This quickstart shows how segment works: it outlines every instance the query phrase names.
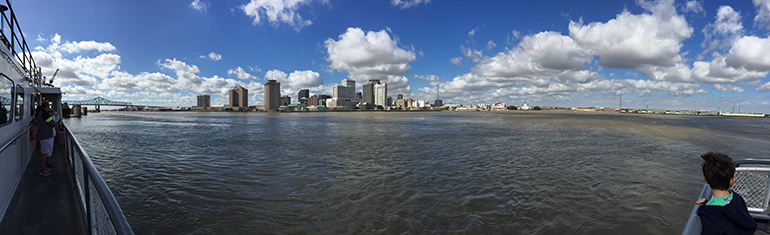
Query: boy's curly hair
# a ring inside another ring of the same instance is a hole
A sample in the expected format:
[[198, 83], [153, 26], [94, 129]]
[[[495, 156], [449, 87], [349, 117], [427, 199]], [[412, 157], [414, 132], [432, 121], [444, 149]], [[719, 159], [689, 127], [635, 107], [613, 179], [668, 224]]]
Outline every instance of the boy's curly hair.
[[728, 190], [730, 186], [730, 180], [734, 177], [736, 164], [728, 155], [715, 152], [709, 152], [700, 156], [704, 161], [701, 165], [704, 176], [712, 189], [721, 190]]

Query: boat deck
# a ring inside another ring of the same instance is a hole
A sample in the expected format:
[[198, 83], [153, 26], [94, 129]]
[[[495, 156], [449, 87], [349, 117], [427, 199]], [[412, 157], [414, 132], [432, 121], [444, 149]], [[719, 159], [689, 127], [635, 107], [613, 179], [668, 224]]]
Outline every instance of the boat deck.
[[38, 175], [38, 168], [40, 164], [40, 151], [35, 151], [32, 156], [15, 191], [8, 208], [0, 225], [0, 234], [87, 234], [83, 221], [76, 188], [73, 182], [73, 176], [61, 145], [55, 144], [51, 160], [58, 165], [51, 170], [51, 176], [46, 177]]

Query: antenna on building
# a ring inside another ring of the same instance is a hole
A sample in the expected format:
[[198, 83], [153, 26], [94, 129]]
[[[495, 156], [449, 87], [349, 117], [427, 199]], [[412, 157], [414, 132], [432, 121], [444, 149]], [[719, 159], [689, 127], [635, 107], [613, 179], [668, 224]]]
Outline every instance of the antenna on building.
[[437, 100], [441, 99], [439, 97], [440, 88], [440, 84], [437, 84]]
[[619, 107], [619, 111], [622, 110], [622, 89], [620, 92]]

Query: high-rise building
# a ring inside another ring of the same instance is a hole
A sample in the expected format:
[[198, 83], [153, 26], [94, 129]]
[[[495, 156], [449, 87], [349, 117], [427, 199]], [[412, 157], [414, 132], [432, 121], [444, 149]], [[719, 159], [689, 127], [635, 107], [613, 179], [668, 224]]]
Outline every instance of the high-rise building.
[[344, 86], [349, 87], [353, 87], [355, 91], [355, 80], [343, 79], [341, 83], [343, 87]]
[[229, 91], [229, 101], [230, 105], [232, 108], [239, 107], [245, 109], [248, 107], [248, 90], [240, 86], [238, 86]]
[[280, 101], [280, 105], [283, 106], [289, 106], [287, 105], [291, 104], [291, 98], [287, 95], [283, 95], [282, 97], [281, 95]]
[[198, 95], [197, 98], [197, 107], [202, 108], [206, 108], [210, 107], [210, 95]]
[[388, 106], [387, 101], [387, 84], [375, 84], [374, 87], [375, 92], [374, 105], [379, 106], [385, 107]]
[[302, 98], [309, 98], [309, 90], [307, 89], [303, 89], [298, 92], [298, 100]]
[[319, 105], [319, 99], [317, 95], [312, 95], [314, 96], [310, 96], [307, 100], [307, 104], [308, 106]]
[[280, 105], [280, 83], [275, 80], [268, 80], [264, 85], [264, 110], [277, 111]]
[[363, 86], [362, 93], [362, 98], [363, 102], [370, 104], [370, 105], [375, 104], [374, 100], [375, 98], [375, 94], [374, 85], [379, 84], [380, 84], [380, 80], [372, 79], [374, 80], [370, 80]]
[[393, 101], [391, 96], [387, 96], [386, 101], [386, 106], [390, 107], [391, 106], [393, 105]]
[[402, 100], [403, 99], [403, 95], [402, 94], [398, 94], [397, 97], [398, 100]]

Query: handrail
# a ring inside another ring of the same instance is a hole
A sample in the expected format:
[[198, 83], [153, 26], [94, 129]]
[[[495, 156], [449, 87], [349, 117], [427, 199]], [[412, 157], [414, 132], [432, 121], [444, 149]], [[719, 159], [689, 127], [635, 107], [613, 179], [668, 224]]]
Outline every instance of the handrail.
[[[109, 188], [101, 176], [96, 169], [88, 154], [82, 149], [80, 143], [70, 131], [66, 124], [62, 123], [68, 139], [72, 141], [73, 150], [77, 151], [80, 155], [80, 157], [83, 162], [83, 168], [84, 174], [91, 177], [91, 180], [99, 196], [102, 200], [103, 205], [109, 216], [115, 230], [120, 235], [132, 235], [134, 234], [121, 209]], [[90, 210], [86, 212], [89, 213], [86, 219], [88, 219], [90, 224]]]
[[737, 167], [742, 164], [761, 164], [770, 165], [770, 158], [747, 157], [734, 157], [733, 160], [736, 164], [736, 168]]
[[[29, 79], [35, 82], [37, 86], [43, 86], [36, 63], [33, 58], [30, 50], [14, 12], [11, 5], [10, 0], [6, 0], [7, 7], [10, 13], [10, 17], [6, 16], [4, 11], [1, 12], [2, 18], [3, 28], [0, 32], [2, 35], [2, 43], [9, 48], [16, 58], [22, 65], [22, 69], [26, 72]], [[6, 37], [5, 30], [5, 24], [9, 25], [10, 33], [10, 38]], [[20, 56], [15, 47], [18, 46], [21, 54]], [[21, 40], [18, 38], [20, 34]]]
[[19, 138], [23, 136], [28, 131], [34, 126], [30, 125], [29, 127], [23, 130], [15, 137], [7, 143], [1, 148], [0, 149], [0, 153], [7, 149], [9, 147]]

